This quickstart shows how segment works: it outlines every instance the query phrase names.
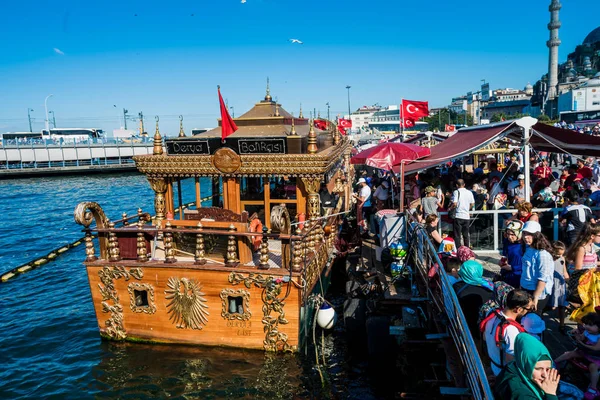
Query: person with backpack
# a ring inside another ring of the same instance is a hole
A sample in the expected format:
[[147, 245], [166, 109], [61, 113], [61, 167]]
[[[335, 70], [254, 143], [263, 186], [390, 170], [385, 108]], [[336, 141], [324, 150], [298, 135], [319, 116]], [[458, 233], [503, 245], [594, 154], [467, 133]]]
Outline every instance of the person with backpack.
[[531, 294], [523, 290], [515, 289], [509, 293], [506, 299], [506, 306], [502, 309], [494, 309], [480, 324], [480, 329], [483, 334], [488, 354], [491, 361], [491, 369], [495, 376], [498, 376], [502, 369], [508, 362], [513, 360], [514, 354], [514, 345], [517, 334], [526, 331], [517, 321], [528, 313], [533, 311], [533, 298]]

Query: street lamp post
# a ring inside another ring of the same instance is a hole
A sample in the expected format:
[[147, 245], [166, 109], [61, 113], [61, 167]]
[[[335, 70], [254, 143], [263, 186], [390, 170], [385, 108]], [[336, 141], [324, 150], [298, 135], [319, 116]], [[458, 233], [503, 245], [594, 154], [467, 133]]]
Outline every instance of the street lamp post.
[[232, 118], [235, 118], [234, 107], [235, 106], [231, 106], [230, 108], [232, 113]]
[[34, 111], [33, 109], [29, 108], [28, 109], [28, 117], [29, 127], [29, 131], [32, 132], [32, 122], [30, 114], [30, 112]]
[[327, 107], [327, 120], [330, 120], [330, 106], [329, 102], [326, 103]]
[[56, 124], [54, 111], [48, 111], [49, 114], [52, 114], [52, 118], [53, 128], [56, 129]]
[[348, 92], [348, 111], [349, 113], [348, 118], [352, 119], [351, 118], [351, 114], [350, 97], [350, 90], [351, 86], [347, 85], [346, 88]]
[[50, 131], [49, 124], [48, 113], [47, 102], [49, 98], [53, 96], [53, 94], [49, 94], [45, 99], [45, 117], [46, 115], [45, 122], [45, 127], [48, 134], [49, 139], [50, 137]]
[[124, 129], [127, 130], [127, 121], [126, 123], [127, 118], [128, 110], [124, 108], [123, 109], [123, 115], [124, 125]]

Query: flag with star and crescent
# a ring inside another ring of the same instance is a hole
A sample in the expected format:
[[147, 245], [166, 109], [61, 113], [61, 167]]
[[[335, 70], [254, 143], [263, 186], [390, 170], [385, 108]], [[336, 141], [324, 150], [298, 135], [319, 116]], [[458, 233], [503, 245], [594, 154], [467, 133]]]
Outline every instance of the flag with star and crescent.
[[428, 101], [419, 101], [407, 100], [403, 99], [402, 104], [403, 118], [407, 120], [410, 119], [415, 121], [423, 117], [429, 116]]

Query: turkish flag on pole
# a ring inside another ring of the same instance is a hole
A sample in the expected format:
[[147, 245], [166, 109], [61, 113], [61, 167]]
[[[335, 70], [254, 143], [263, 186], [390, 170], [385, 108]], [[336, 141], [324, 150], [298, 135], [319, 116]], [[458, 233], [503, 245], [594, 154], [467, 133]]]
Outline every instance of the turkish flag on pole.
[[327, 130], [328, 121], [321, 119], [315, 119], [314, 122], [314, 126], [318, 129], [323, 130]]
[[229, 136], [239, 129], [238, 128], [228, 112], [227, 107], [224, 102], [220, 90], [220, 86], [218, 86], [218, 91], [220, 106], [221, 118], [222, 140], [223, 141]]
[[339, 118], [338, 123], [342, 128], [352, 128], [352, 121], [351, 119], [347, 119]]
[[401, 123], [404, 129], [405, 128], [411, 128], [415, 126], [415, 121], [412, 119], [408, 118], [404, 118], [404, 119]]
[[341, 135], [346, 136], [347, 134], [347, 132], [345, 128], [344, 128], [339, 124], [338, 123], [337, 128]]
[[402, 114], [405, 119], [417, 120], [423, 117], [429, 116], [428, 103], [427, 101], [422, 101], [402, 100], [402, 110], [403, 114]]

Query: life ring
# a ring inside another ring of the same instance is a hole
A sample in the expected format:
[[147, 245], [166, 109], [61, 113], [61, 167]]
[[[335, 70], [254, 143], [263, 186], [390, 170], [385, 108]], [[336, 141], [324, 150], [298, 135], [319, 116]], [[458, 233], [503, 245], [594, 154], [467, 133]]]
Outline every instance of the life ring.
[[[253, 233], [262, 233], [263, 231], [263, 226], [260, 220], [261, 219], [256, 218], [251, 221], [249, 228], [249, 231]], [[262, 242], [262, 236], [256, 235], [251, 238], [252, 243], [254, 251], [256, 251], [259, 249]]]

